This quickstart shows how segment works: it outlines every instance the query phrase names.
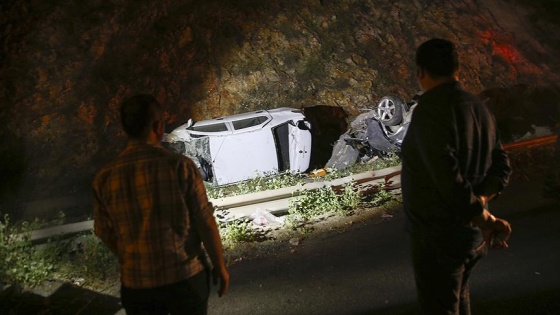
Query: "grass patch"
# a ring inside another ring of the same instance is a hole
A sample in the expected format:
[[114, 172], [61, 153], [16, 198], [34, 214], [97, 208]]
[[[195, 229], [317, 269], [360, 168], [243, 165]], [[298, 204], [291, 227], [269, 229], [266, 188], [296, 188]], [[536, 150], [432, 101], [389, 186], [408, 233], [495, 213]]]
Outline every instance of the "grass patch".
[[220, 222], [218, 223], [222, 240], [225, 248], [234, 248], [238, 243], [247, 242], [253, 242], [259, 239], [260, 233], [254, 228], [252, 223], [248, 220], [235, 220], [237, 221], [225, 222]]
[[32, 287], [46, 280], [51, 276], [55, 263], [55, 255], [50, 247], [38, 247], [33, 245], [31, 241], [31, 232], [40, 226], [40, 222], [36, 220], [32, 222], [23, 222], [18, 226], [11, 225], [9, 216], [5, 215], [0, 223], [0, 277], [1, 281], [19, 287]]
[[299, 185], [304, 183], [304, 177], [300, 174], [293, 174], [289, 172], [284, 172], [276, 175], [270, 174], [266, 174], [260, 175], [254, 178], [231, 185], [223, 186], [215, 186], [205, 183], [208, 197], [211, 199], [215, 199], [263, 191]]
[[0, 285], [12, 285], [19, 290], [34, 287], [48, 280], [56, 279], [74, 282], [75, 279], [90, 279], [95, 282], [118, 278], [118, 260], [103, 243], [90, 231], [86, 232], [71, 239], [61, 239], [55, 237], [42, 244], [34, 244], [31, 240], [32, 232], [39, 229], [64, 224], [64, 214], [60, 212], [58, 218], [51, 221], [41, 221], [37, 219], [31, 222], [25, 221], [13, 225], [8, 215], [4, 216], [0, 223]]
[[88, 231], [77, 237], [69, 241], [60, 242], [60, 247], [65, 249], [58, 257], [56, 277], [75, 282], [88, 281], [94, 280], [100, 283], [112, 279], [118, 278], [119, 272], [117, 257], [110, 251], [92, 231]]
[[358, 208], [365, 205], [382, 205], [381, 201], [389, 201], [393, 197], [383, 189], [369, 197], [376, 201], [367, 200], [363, 198], [361, 189], [357, 188], [352, 182], [346, 184], [340, 189], [337, 190], [332, 187], [327, 186], [314, 190], [310, 190], [302, 191], [298, 197], [291, 200], [288, 210], [289, 214], [286, 219], [287, 225], [293, 229], [302, 227], [317, 217], [330, 214], [335, 214], [344, 216], [352, 214]]

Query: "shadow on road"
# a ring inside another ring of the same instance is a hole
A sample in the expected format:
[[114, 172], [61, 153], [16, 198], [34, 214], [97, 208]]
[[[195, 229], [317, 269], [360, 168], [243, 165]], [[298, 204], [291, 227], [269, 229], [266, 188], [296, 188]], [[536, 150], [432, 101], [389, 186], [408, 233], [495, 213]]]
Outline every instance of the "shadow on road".
[[89, 314], [94, 315], [115, 314], [121, 309], [120, 300], [118, 297], [103, 294], [67, 283], [63, 283], [51, 294], [47, 296], [29, 292], [18, 292], [14, 289], [10, 288], [0, 293], [0, 314], [8, 315], [25, 314], [40, 314], [44, 315], [57, 314], [77, 314], [84, 315]]
[[[4, 292], [0, 296], [0, 313], [8, 315], [19, 314], [88, 314], [103, 315], [116, 314], [121, 308], [118, 297], [105, 295], [69, 284], [64, 284], [49, 297], [28, 293]], [[545, 291], [537, 291], [525, 296], [511, 297], [504, 299], [495, 299], [489, 298], [482, 301], [473, 301], [473, 314], [484, 315], [502, 314], [515, 315], [554, 315], [560, 308], [560, 286], [556, 289]], [[409, 304], [388, 307], [383, 309], [378, 308], [354, 314], [357, 315], [417, 315], [418, 311], [416, 304]]]

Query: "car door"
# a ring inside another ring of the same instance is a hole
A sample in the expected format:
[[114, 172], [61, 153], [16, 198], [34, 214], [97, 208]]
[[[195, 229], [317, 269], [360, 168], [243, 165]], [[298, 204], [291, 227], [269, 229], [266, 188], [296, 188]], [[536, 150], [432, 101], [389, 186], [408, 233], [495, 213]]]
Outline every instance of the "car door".
[[281, 124], [273, 128], [272, 129], [276, 145], [276, 151], [278, 162], [278, 171], [304, 172], [309, 166], [311, 150], [311, 139], [310, 124], [302, 119], [297, 121], [289, 121]]
[[294, 123], [289, 125], [290, 169], [293, 172], [305, 172], [309, 168], [311, 153], [312, 136], [310, 131], [311, 127], [308, 121], [300, 120]]

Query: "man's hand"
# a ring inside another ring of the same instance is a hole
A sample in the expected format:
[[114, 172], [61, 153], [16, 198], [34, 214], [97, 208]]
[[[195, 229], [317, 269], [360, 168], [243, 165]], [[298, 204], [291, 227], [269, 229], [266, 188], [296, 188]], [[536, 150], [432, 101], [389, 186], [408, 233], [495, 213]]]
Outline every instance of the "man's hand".
[[225, 267], [221, 268], [216, 267], [212, 269], [213, 284], [216, 285], [218, 284], [218, 279], [220, 282], [220, 287], [218, 293], [219, 297], [223, 296], [227, 291], [229, 286], [230, 277], [228, 272], [226, 268]]
[[[493, 223], [489, 233], [491, 235], [488, 237], [485, 236], [485, 240], [490, 247], [491, 248], [502, 248], [506, 249], [508, 246], [507, 240], [508, 240], [512, 230], [510, 224], [506, 221], [502, 219], [496, 218], [495, 222]], [[483, 236], [486, 230], [483, 230]]]
[[490, 248], [508, 248], [507, 240], [508, 240], [512, 230], [510, 224], [505, 220], [498, 218], [494, 217], [489, 211], [485, 209], [481, 215], [476, 217], [472, 220], [472, 224], [480, 228], [482, 232], [484, 240]]

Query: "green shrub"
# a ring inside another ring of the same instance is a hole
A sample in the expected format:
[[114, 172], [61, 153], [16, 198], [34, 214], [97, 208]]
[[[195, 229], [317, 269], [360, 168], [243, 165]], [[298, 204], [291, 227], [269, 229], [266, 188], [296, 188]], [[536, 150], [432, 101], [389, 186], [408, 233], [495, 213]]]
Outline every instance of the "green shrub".
[[80, 246], [74, 255], [73, 264], [77, 267], [77, 271], [81, 273], [85, 277], [104, 280], [109, 278], [109, 277], [118, 275], [118, 266], [119, 266], [117, 258], [101, 241], [91, 230], [88, 235], [87, 233], [81, 240]]
[[330, 187], [324, 187], [314, 190], [307, 190], [301, 191], [301, 195], [291, 201], [288, 208], [289, 215], [288, 222], [293, 225], [299, 222], [304, 222], [308, 221], [314, 217], [332, 212], [342, 214], [348, 213], [357, 207], [361, 201], [361, 194], [360, 190], [354, 187], [352, 182], [345, 185], [339, 195]]
[[303, 183], [303, 178], [301, 174], [293, 174], [289, 172], [284, 172], [277, 174], [264, 174], [248, 180], [240, 182], [234, 185], [216, 187], [208, 185], [207, 190], [208, 197], [212, 199], [227, 197], [263, 191], [277, 189], [297, 185]]
[[354, 209], [357, 208], [362, 201], [361, 191], [350, 183], [351, 184], [344, 185], [342, 193], [338, 197], [340, 206], [337, 212], [345, 214]]
[[393, 195], [386, 190], [381, 186], [379, 190], [375, 193], [369, 196], [365, 199], [365, 201], [369, 206], [374, 207], [378, 207], [383, 205], [387, 203], [393, 199]]
[[5, 282], [19, 287], [34, 286], [50, 278], [54, 269], [55, 258], [50, 248], [33, 246], [31, 239], [31, 233], [39, 224], [38, 220], [31, 222], [23, 221], [19, 227], [10, 226], [9, 216], [5, 215], [2, 223], [0, 220], [0, 279]]
[[400, 157], [395, 152], [391, 152], [380, 156], [374, 156], [370, 161], [362, 163], [356, 163], [348, 169], [350, 173], [360, 173], [368, 171], [373, 171], [392, 167], [400, 165], [401, 163]]
[[252, 223], [247, 220], [234, 220], [236, 221], [224, 222], [219, 222], [220, 234], [225, 244], [233, 246], [237, 243], [244, 242], [251, 242], [257, 240], [259, 235], [256, 230], [252, 227]]
[[400, 157], [396, 153], [388, 153], [384, 156], [379, 157], [377, 156], [367, 162], [358, 162], [345, 169], [341, 170], [333, 169], [331, 168], [327, 169], [327, 175], [322, 179], [328, 181], [356, 174], [383, 169], [400, 165], [401, 163]]

